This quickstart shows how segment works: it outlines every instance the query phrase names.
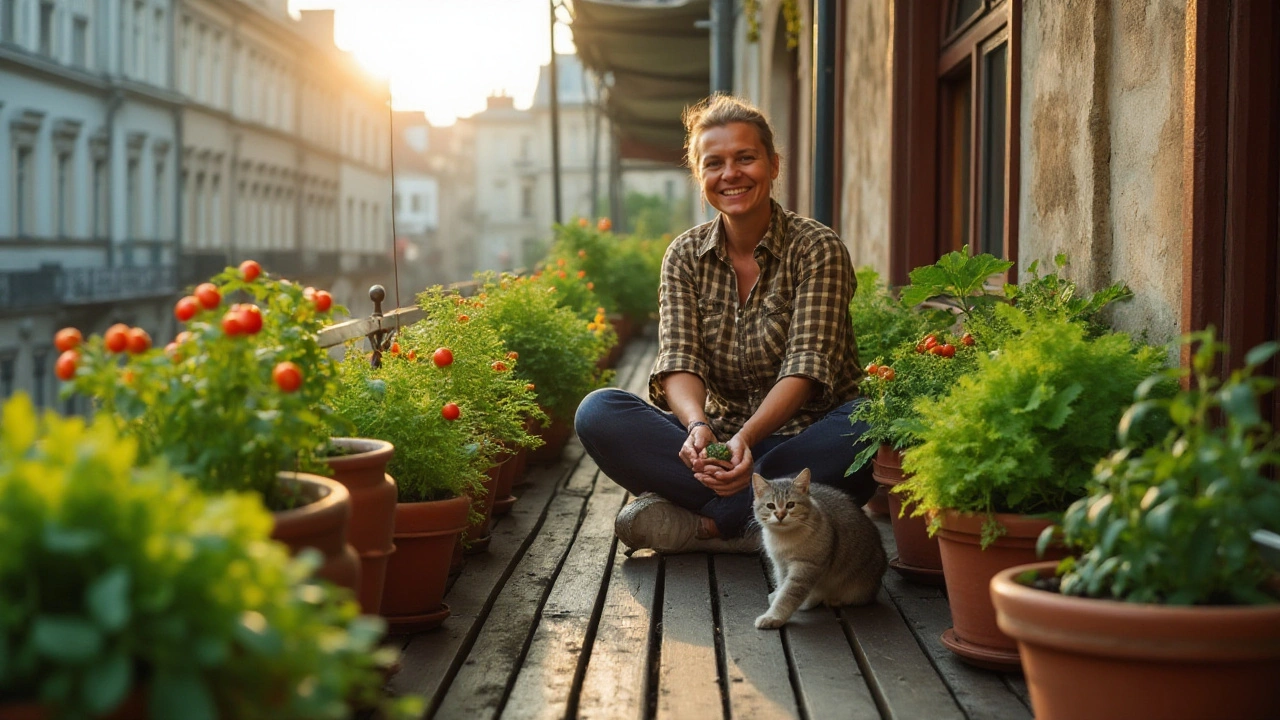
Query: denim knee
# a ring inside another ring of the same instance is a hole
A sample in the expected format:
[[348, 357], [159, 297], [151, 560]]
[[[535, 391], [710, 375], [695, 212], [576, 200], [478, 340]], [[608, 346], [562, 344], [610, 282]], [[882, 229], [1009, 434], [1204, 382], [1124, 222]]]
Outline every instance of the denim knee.
[[627, 400], [630, 393], [617, 388], [602, 388], [591, 392], [582, 399], [575, 414], [574, 423], [575, 431], [580, 438], [591, 437], [593, 429], [600, 427], [602, 423], [614, 413], [619, 405]]

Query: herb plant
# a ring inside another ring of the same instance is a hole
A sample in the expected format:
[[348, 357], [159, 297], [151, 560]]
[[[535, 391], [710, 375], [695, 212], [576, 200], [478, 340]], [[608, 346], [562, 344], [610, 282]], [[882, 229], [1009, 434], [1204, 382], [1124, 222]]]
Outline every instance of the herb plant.
[[910, 341], [912, 345], [928, 333], [942, 331], [954, 323], [954, 317], [948, 311], [937, 309], [923, 309], [916, 311], [894, 298], [887, 285], [883, 283], [874, 268], [866, 266], [856, 270], [857, 288], [849, 306], [849, 316], [857, 339], [858, 357], [865, 361], [880, 361], [888, 358], [893, 349]]
[[[325, 292], [299, 286], [258, 271], [247, 273], [230, 267], [175, 304], [175, 313], [186, 329], [162, 351], [142, 343], [120, 347], [118, 327], [88, 339], [63, 354], [71, 367], [65, 392], [77, 392], [92, 398], [98, 409], [116, 420], [121, 431], [137, 440], [143, 462], [162, 456], [179, 472], [197, 481], [207, 491], [233, 490], [258, 492], [272, 509], [284, 509], [293, 503], [276, 482], [281, 469], [324, 470], [319, 455], [334, 422], [326, 401], [335, 389], [336, 365], [316, 340], [319, 331], [337, 308]], [[232, 304], [233, 296], [252, 301]]]
[[968, 245], [959, 250], [945, 254], [933, 265], [918, 267], [910, 272], [909, 277], [911, 284], [902, 290], [901, 301], [910, 308], [931, 299], [954, 307], [966, 315], [976, 307], [1001, 301], [1002, 296], [987, 291], [987, 284], [993, 276], [1007, 271], [1014, 264], [985, 253], [970, 257]]
[[[1255, 370], [1278, 351], [1275, 341], [1261, 345], [1247, 353], [1244, 366], [1222, 383], [1214, 373], [1216, 358], [1225, 347], [1210, 330], [1189, 335], [1188, 341], [1196, 345], [1190, 368], [1171, 369], [1153, 377], [1138, 389], [1137, 401], [1119, 421], [1119, 436], [1126, 439], [1144, 416], [1155, 414], [1173, 425], [1166, 437], [1152, 447], [1119, 449], [1097, 465], [1089, 496], [1071, 504], [1058, 530], [1051, 529], [1041, 536], [1042, 546], [1059, 533], [1067, 544], [1082, 551], [1078, 560], [1063, 561], [1060, 591], [1064, 594], [1173, 605], [1277, 602], [1261, 588], [1270, 571], [1250, 536], [1255, 529], [1280, 530], [1280, 485], [1267, 475], [1280, 467], [1280, 439], [1259, 413], [1259, 398], [1275, 389], [1276, 379], [1254, 375]], [[1164, 398], [1154, 391], [1173, 377], [1194, 377], [1192, 386]]]
[[916, 506], [915, 515], [946, 509], [988, 515], [981, 538], [985, 548], [1003, 531], [992, 515], [998, 512], [1033, 514], [1060, 511], [1083, 494], [1093, 464], [1115, 447], [1114, 427], [1141, 382], [1161, 367], [1163, 350], [1147, 346], [1135, 347], [1127, 335], [1114, 333], [1086, 340], [1082, 326], [1060, 318], [1028, 317], [1008, 306], [997, 309], [1021, 333], [991, 357], [979, 355], [976, 371], [962, 377], [943, 398], [918, 400], [908, 429], [921, 443], [905, 453], [903, 469], [915, 475], [894, 489]]
[[395, 652], [375, 650], [384, 627], [380, 618], [361, 616], [347, 593], [307, 579], [315, 563], [314, 552], [296, 560], [268, 537], [273, 522], [256, 498], [241, 493], [207, 497], [161, 462], [137, 466], [137, 441], [118, 435], [112, 418], [100, 413], [90, 426], [80, 418], [62, 419], [51, 413], [38, 419], [29, 398], [21, 394], [4, 404], [0, 427], [0, 513], [5, 535], [0, 547], [0, 699], [43, 704], [51, 717], [105, 716], [141, 688], [152, 717], [203, 720], [217, 718], [346, 718], [354, 706], [379, 706], [396, 716], [417, 717], [422, 702], [414, 697], [388, 703], [380, 691], [386, 668]]

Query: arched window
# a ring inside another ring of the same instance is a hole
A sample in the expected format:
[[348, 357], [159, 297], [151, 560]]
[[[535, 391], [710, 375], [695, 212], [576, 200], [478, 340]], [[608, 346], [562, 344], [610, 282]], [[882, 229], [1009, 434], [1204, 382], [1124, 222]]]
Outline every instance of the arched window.
[[1017, 261], [1018, 108], [1021, 0], [955, 0], [937, 3], [895, 3], [893, 205], [891, 220], [893, 281], [904, 282], [909, 269], [933, 262], [940, 255], [968, 244], [974, 253], [984, 252]]

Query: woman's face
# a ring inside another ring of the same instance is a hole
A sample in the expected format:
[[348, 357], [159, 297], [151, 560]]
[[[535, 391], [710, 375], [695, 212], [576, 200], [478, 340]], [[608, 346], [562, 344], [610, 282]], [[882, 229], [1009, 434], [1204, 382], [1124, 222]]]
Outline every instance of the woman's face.
[[705, 198], [715, 208], [729, 218], [745, 217], [770, 207], [770, 187], [779, 170], [774, 158], [770, 157], [754, 126], [746, 123], [736, 122], [703, 131], [696, 140], [699, 153], [698, 175]]

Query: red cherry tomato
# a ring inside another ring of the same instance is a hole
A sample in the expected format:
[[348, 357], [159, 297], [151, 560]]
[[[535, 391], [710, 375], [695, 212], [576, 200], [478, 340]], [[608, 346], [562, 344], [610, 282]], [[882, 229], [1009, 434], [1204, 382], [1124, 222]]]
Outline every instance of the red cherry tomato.
[[535, 384], [531, 383], [527, 383], [525, 387], [526, 391], [534, 391], [535, 389]]
[[229, 311], [222, 316], [221, 325], [224, 333], [229, 337], [233, 337], [244, 333], [245, 329], [241, 322], [240, 311]]
[[245, 260], [239, 265], [239, 269], [242, 279], [247, 282], [252, 282], [258, 278], [262, 271], [260, 264], [253, 260]]
[[896, 371], [891, 367], [885, 366], [879, 368], [878, 376], [885, 381], [893, 381], [896, 377]]
[[873, 375], [877, 374], [880, 368], [879, 364], [871, 363], [866, 366], [865, 371], [868, 375]]
[[57, 378], [63, 381], [69, 381], [74, 378], [80, 356], [78, 352], [74, 349], [67, 349], [60, 354], [55, 364], [55, 374]]
[[511, 351], [506, 354], [507, 359], [512, 361], [517, 360], [519, 356], [517, 352]]
[[129, 340], [128, 337], [129, 327], [121, 323], [117, 323], [109, 328], [104, 334], [104, 344], [108, 351], [115, 353], [123, 352], [127, 349]]
[[930, 351], [939, 344], [937, 338], [933, 335], [928, 335], [923, 342], [925, 349]]
[[508, 369], [505, 363], [501, 361], [496, 361], [491, 364], [492, 371], [493, 370], [496, 372], [502, 372]]
[[314, 296], [314, 304], [317, 311], [322, 312], [328, 312], [332, 305], [332, 297], [330, 293], [324, 290], [316, 290]]
[[176, 319], [181, 322], [186, 322], [192, 319], [199, 310], [201, 306], [198, 300], [195, 296], [185, 296], [175, 303], [174, 314]]
[[279, 389], [284, 392], [289, 393], [295, 392], [301, 385], [303, 380], [301, 371], [295, 363], [288, 361], [284, 361], [277, 364], [274, 368], [272, 374], [273, 380]]
[[450, 402], [443, 405], [441, 412], [442, 417], [446, 420], [451, 421], [457, 420], [460, 416], [460, 409], [456, 403]]
[[221, 304], [222, 297], [216, 286], [211, 283], [202, 283], [195, 288], [193, 295], [205, 309], [213, 309], [217, 307]]
[[145, 330], [136, 327], [130, 329], [127, 334], [127, 347], [130, 354], [139, 354], [148, 350], [151, 346], [151, 339], [149, 335]]
[[456, 320], [460, 323], [465, 323], [470, 320], [469, 316], [465, 314], [459, 314]]
[[390, 349], [391, 354], [396, 355], [400, 354], [400, 347], [398, 342], [392, 342]]
[[405, 357], [411, 361], [416, 360], [416, 352], [411, 349], [406, 353]]
[[974, 338], [971, 333], [965, 332], [960, 341], [963, 345], [971, 347], [974, 346], [976, 342]]
[[434, 351], [432, 358], [433, 363], [438, 367], [444, 367], [453, 363], [453, 354], [449, 348], [445, 347], [441, 347]]
[[261, 309], [252, 304], [243, 304], [235, 311], [243, 333], [250, 335], [258, 333], [262, 329], [263, 323], [263, 319]]
[[923, 343], [916, 345], [916, 351], [919, 355], [924, 353], [928, 350]]
[[55, 348], [61, 352], [65, 352], [77, 348], [81, 343], [83, 339], [81, 331], [73, 327], [69, 327], [59, 330], [55, 335]]
[[938, 346], [939, 353], [938, 354], [944, 357], [953, 358], [956, 353], [956, 347], [949, 343]]

